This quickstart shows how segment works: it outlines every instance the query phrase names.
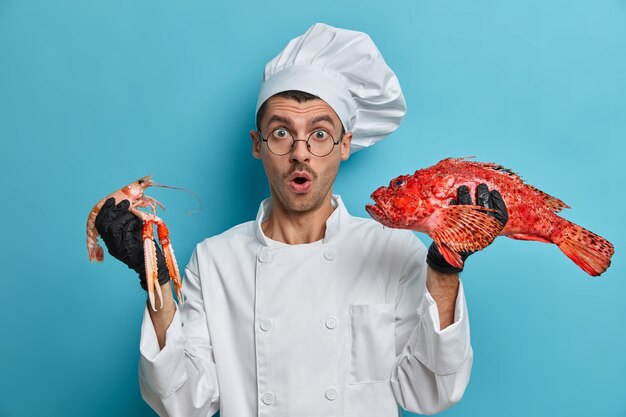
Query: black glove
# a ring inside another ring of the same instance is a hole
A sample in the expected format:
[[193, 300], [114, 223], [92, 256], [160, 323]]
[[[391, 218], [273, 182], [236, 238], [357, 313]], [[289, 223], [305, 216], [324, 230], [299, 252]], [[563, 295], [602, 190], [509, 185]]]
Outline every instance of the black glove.
[[[125, 199], [115, 206], [115, 198], [109, 198], [101, 208], [95, 220], [95, 226], [107, 247], [109, 254], [124, 263], [139, 274], [140, 284], [145, 291], [147, 289], [142, 231], [143, 231], [143, 221], [129, 211], [130, 201]], [[156, 244], [158, 276], [159, 285], [167, 283], [170, 278], [163, 253]]]
[[[497, 210], [487, 212], [487, 214], [496, 218], [504, 227], [508, 219], [508, 215], [505, 203], [500, 193], [496, 190], [490, 192], [486, 184], [479, 184], [476, 190], [476, 205]], [[429, 248], [426, 260], [427, 264], [436, 271], [444, 273], [460, 273], [463, 269], [452, 266], [448, 263], [440, 252], [434, 241]], [[469, 205], [473, 204], [468, 187], [464, 185], [458, 188], [457, 193], [457, 200], [450, 201], [450, 205], [458, 204]], [[463, 262], [474, 252], [459, 252]]]

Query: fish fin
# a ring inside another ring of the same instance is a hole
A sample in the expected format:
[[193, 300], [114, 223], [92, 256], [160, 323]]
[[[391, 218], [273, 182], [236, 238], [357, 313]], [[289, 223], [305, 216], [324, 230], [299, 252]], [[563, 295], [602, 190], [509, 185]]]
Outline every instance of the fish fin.
[[563, 240], [557, 244], [561, 251], [582, 269], [592, 276], [598, 276], [604, 272], [611, 264], [611, 258], [614, 253], [614, 247], [610, 242], [598, 235], [585, 229], [580, 226], [568, 221]]
[[507, 237], [518, 240], [535, 241], [546, 243], [553, 243], [552, 241], [540, 236], [536, 235], [520, 233], [516, 233], [514, 234], [508, 234]]
[[472, 252], [480, 250], [491, 244], [503, 228], [502, 224], [495, 218], [486, 213], [494, 210], [479, 206], [467, 205], [453, 205], [445, 208], [440, 208], [431, 215], [431, 220], [435, 225], [432, 230], [431, 237], [436, 241], [442, 243], [453, 251], [458, 252]]
[[461, 158], [447, 158], [440, 162], [445, 162], [453, 164], [457, 163], [468, 164], [480, 168], [492, 170], [512, 177], [522, 181], [522, 177], [510, 169], [509, 169], [499, 164], [490, 162], [469, 161], [467, 160], [474, 157], [463, 157]]
[[439, 251], [442, 255], [448, 264], [454, 267], [458, 268], [463, 269], [464, 263], [459, 253], [449, 248], [446, 244], [439, 240], [434, 239], [434, 243], [435, 242]]
[[439, 162], [445, 162], [449, 164], [462, 163], [485, 169], [489, 169], [508, 176], [523, 183], [523, 185], [529, 188], [540, 196], [547, 207], [555, 213], [557, 213], [566, 208], [571, 208], [561, 200], [544, 192], [537, 188], [524, 182], [521, 176], [509, 169], [499, 164], [488, 162], [467, 161], [467, 159], [472, 157], [465, 157], [463, 158], [448, 158]]
[[557, 213], [566, 208], [571, 208], [561, 200], [548, 194], [537, 188], [528, 184], [524, 184], [536, 193], [539, 194], [543, 201], [546, 206], [555, 213]]

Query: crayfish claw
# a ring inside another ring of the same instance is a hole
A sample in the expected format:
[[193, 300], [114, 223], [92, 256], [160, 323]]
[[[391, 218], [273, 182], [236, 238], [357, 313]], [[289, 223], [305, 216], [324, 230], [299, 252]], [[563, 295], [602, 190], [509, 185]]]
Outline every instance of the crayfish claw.
[[167, 267], [170, 275], [179, 304], [183, 305], [184, 301], [182, 291], [182, 282], [172, 246], [169, 240], [169, 232], [165, 224], [161, 219], [155, 223], [157, 223], [157, 231], [166, 262]]
[[156, 287], [156, 291], [160, 301], [160, 305], [159, 309], [162, 309], [163, 307], [163, 297], [161, 287], [159, 282], [158, 279], [155, 279], [154, 284], [155, 289]]
[[146, 282], [150, 304], [153, 309], [156, 313], [154, 289], [156, 285], [157, 289], [157, 294], [159, 295], [161, 302], [161, 308], [163, 303], [161, 291], [158, 282], [158, 276], [156, 252], [156, 248], [154, 240], [153, 227], [153, 220], [145, 220], [143, 228], [144, 250]]

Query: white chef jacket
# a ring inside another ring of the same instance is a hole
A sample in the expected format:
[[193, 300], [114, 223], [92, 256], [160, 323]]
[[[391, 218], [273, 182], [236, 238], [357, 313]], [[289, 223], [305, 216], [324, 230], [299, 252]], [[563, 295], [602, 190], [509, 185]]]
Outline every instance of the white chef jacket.
[[435, 413], [460, 400], [468, 382], [472, 363], [468, 318], [462, 285], [457, 297], [454, 323], [441, 332], [436, 304], [426, 289], [425, 247], [411, 231], [384, 228], [374, 220], [350, 216], [338, 195], [331, 198], [335, 209], [327, 221], [324, 239], [310, 244], [290, 245], [271, 240], [262, 233], [261, 224], [272, 210], [269, 198], [261, 204], [256, 220], [242, 224], [198, 244], [185, 271], [184, 287], [185, 303], [178, 309], [166, 333], [166, 346], [160, 351], [150, 316], [146, 307], [141, 331], [139, 374], [142, 396], [160, 416], [211, 416], [219, 409], [221, 417], [327, 417], [331, 416], [390, 417], [399, 415], [398, 405], [414, 413]]

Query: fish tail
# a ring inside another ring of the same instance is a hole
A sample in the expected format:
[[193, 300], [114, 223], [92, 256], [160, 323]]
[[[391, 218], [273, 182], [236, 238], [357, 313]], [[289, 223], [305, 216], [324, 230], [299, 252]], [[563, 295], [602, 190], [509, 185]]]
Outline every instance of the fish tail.
[[598, 276], [604, 272], [611, 264], [611, 258], [614, 253], [614, 247], [610, 242], [598, 235], [574, 223], [567, 221], [567, 225], [564, 231], [562, 240], [557, 245], [565, 255], [569, 257], [572, 261], [591, 276]]

